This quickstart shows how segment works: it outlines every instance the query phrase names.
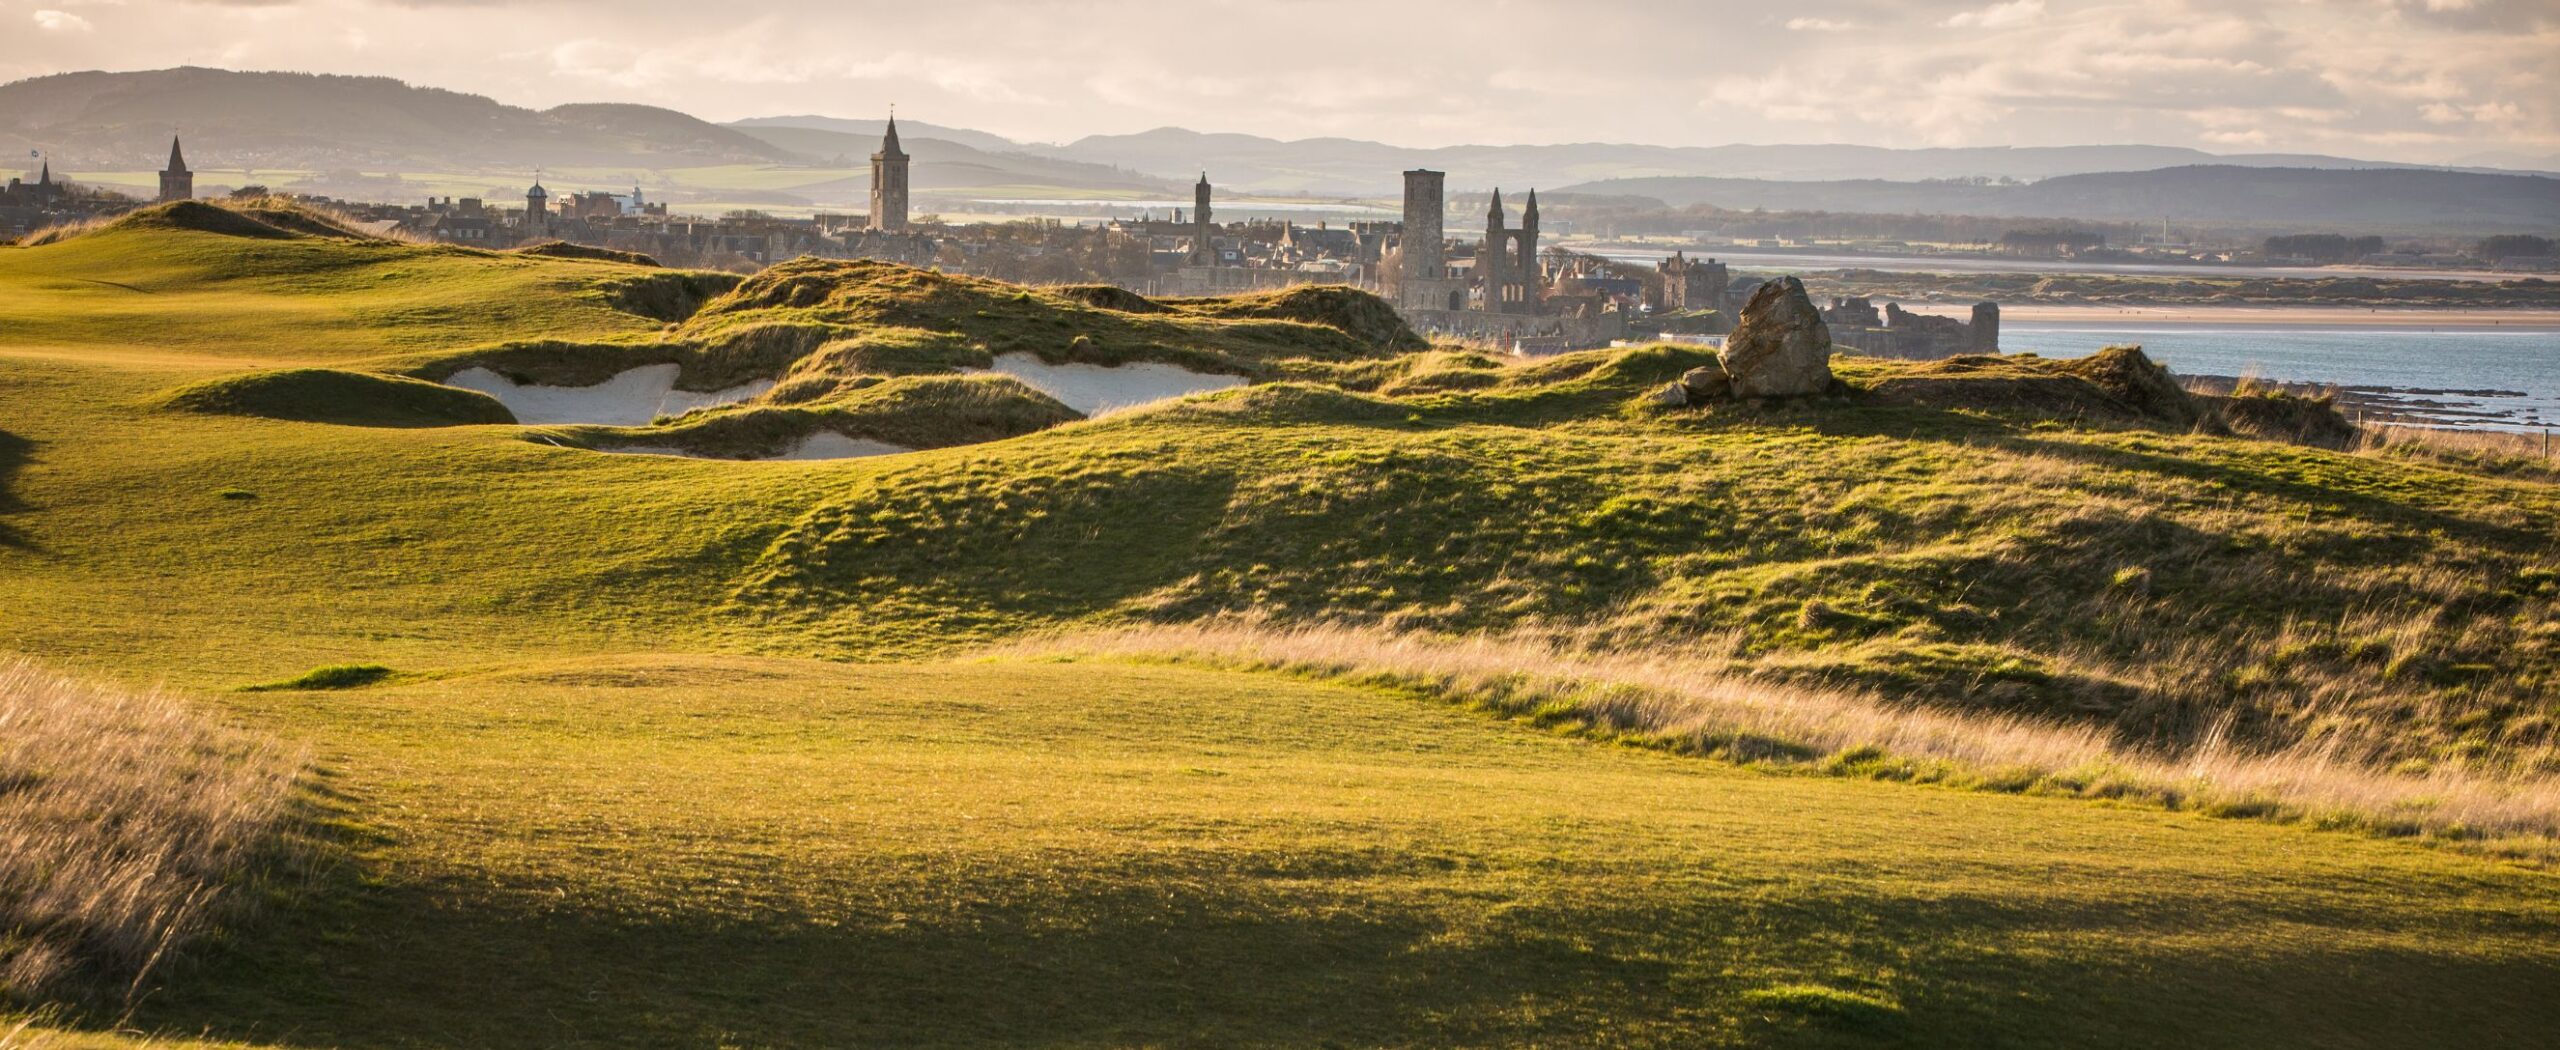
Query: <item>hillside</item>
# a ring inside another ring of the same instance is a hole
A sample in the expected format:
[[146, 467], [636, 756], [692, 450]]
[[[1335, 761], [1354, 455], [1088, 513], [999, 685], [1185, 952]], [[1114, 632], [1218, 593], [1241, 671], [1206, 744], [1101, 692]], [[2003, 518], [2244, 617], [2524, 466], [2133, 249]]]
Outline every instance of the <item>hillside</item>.
[[2187, 148], [2131, 145], [1901, 149], [1841, 144], [1740, 144], [1706, 147], [1675, 147], [1601, 143], [1413, 148], [1342, 138], [1283, 140], [1251, 135], [1161, 128], [1137, 134], [1089, 136], [1062, 146], [1030, 147], [1053, 155], [1175, 178], [1206, 165], [1222, 184], [1253, 191], [1375, 195], [1401, 192], [1396, 173], [1417, 167], [1448, 171], [1453, 189], [1480, 191], [1492, 187], [1556, 187], [1604, 180], [1678, 176], [1773, 181], [2027, 179], [2105, 172], [2134, 172], [2195, 165], [2380, 170], [2412, 166], [2312, 155], [2272, 154], [2217, 155]]
[[0, 85], [0, 150], [48, 152], [58, 170], [131, 170], [156, 168], [166, 159], [171, 128], [182, 129], [191, 163], [201, 167], [231, 167], [431, 171], [631, 164], [652, 167], [794, 160], [792, 155], [750, 135], [661, 108], [622, 104], [566, 105], [543, 112], [501, 104], [481, 96], [409, 85], [388, 78], [233, 71], [189, 67], [133, 73], [84, 72], [50, 75]]
[[[0, 652], [33, 654], [102, 695], [161, 683], [229, 726], [313, 756], [295, 836], [237, 862], [249, 898], [138, 998], [57, 999], [43, 1030], [93, 1046], [1568, 1045], [1632, 1046], [2525, 1044], [2558, 1022], [2560, 875], [2550, 640], [2560, 628], [2560, 482], [2537, 464], [2296, 444], [2268, 421], [2326, 411], [2311, 401], [2189, 398], [2131, 350], [2076, 363], [1993, 356], [1926, 365], [1841, 358], [1835, 394], [1793, 402], [1662, 409], [1648, 395], [1705, 358], [1654, 346], [1523, 362], [1419, 344], [1373, 298], [1345, 289], [1164, 302], [1103, 288], [1027, 289], [878, 264], [795, 262], [750, 278], [362, 239], [296, 214], [188, 204], [0, 257]], [[472, 367], [569, 391], [657, 368], [677, 390], [742, 396], [625, 425], [521, 422], [450, 380]], [[842, 459], [753, 461], [598, 450], [780, 420], [942, 429], [939, 447]], [[1179, 369], [1244, 381], [1161, 405], [1076, 413], [995, 364]], [[6, 985], [0, 1033], [34, 1004]]]
[[2560, 178], [2415, 170], [2252, 169], [2225, 165], [2195, 165], [2151, 171], [2067, 175], [2023, 185], [1881, 181], [1791, 182], [1736, 178], [1666, 177], [1616, 178], [1561, 188], [1558, 196], [1579, 193], [1648, 197], [1672, 206], [1710, 205], [1721, 208], [1913, 214], [1946, 214], [2121, 221], [2181, 220], [2330, 229], [2424, 228], [2453, 234], [2560, 229]]
[[[964, 189], [993, 196], [1054, 193], [1063, 189], [1101, 195], [1178, 196], [1188, 190], [1188, 183], [1138, 174], [1128, 170], [1007, 150], [999, 150], [939, 138], [926, 126], [902, 127], [901, 144], [913, 159], [910, 187], [921, 194]], [[882, 138], [877, 130], [868, 133], [788, 127], [733, 125], [747, 135], [792, 154], [831, 162], [841, 158], [853, 172], [844, 191], [855, 198], [868, 192], [867, 157], [878, 149]]]

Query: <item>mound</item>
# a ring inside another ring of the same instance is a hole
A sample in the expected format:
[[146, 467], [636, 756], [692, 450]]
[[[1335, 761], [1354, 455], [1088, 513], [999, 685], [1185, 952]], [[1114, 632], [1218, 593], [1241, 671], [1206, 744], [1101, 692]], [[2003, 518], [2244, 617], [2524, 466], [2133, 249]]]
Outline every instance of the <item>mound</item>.
[[593, 286], [595, 295], [612, 308], [667, 323], [679, 323], [692, 317], [709, 301], [734, 289], [742, 279], [739, 275], [698, 271], [666, 271], [656, 273], [634, 274], [597, 281]]
[[[874, 443], [852, 454], [878, 454], [882, 445], [901, 450], [972, 444], [1026, 435], [1082, 418], [1068, 407], [1008, 376], [918, 376], [860, 382], [824, 400], [794, 405], [760, 404], [694, 414], [670, 426], [641, 428], [564, 428], [536, 436], [602, 450], [663, 451], [722, 459], [757, 459], [790, 456], [824, 434]], [[794, 458], [836, 458], [802, 453]]]
[[1130, 294], [1084, 287], [1034, 288], [880, 262], [800, 259], [770, 267], [704, 307], [685, 327], [688, 337], [740, 322], [789, 318], [841, 326], [848, 337], [876, 327], [898, 327], [950, 334], [989, 354], [1032, 353], [1047, 361], [1110, 365], [1149, 360], [1204, 371], [1266, 377], [1276, 361], [1295, 359], [1352, 360], [1381, 357], [1422, 348], [1423, 343], [1377, 298], [1351, 289], [1301, 289], [1251, 296], [1156, 303]]
[[179, 230], [269, 240], [315, 237], [361, 240], [380, 239], [317, 211], [271, 197], [243, 202], [177, 201], [139, 209], [104, 225], [100, 230]]
[[1168, 312], [1169, 308], [1137, 293], [1114, 285], [1068, 285], [1052, 289], [1055, 293], [1092, 307], [1127, 313], [1151, 314]]
[[658, 267], [662, 265], [656, 258], [644, 254], [554, 240], [512, 249], [511, 254], [553, 258], [611, 262], [648, 267]]
[[2338, 412], [2335, 401], [2326, 397], [2312, 398], [2277, 392], [2223, 396], [2205, 395], [2194, 396], [2226, 429], [2235, 434], [2338, 450], [2354, 448], [2362, 439], [2362, 432]]
[[487, 394], [406, 377], [313, 368], [248, 373], [197, 383], [171, 392], [161, 400], [162, 407], [180, 411], [362, 426], [417, 427], [515, 423], [516, 419], [505, 406]]
[[1962, 355], [1928, 362], [1888, 364], [1880, 371], [1864, 369], [1864, 390], [1874, 403], [1941, 409], [1976, 410], [2060, 419], [2183, 430], [2194, 426], [2202, 416], [2193, 400], [2137, 347], [2112, 347], [2083, 360], [2051, 360], [2029, 355]]
[[1288, 320], [1320, 325], [1338, 330], [1364, 343], [1395, 352], [1427, 349], [1429, 343], [1414, 332], [1383, 298], [1345, 285], [1303, 285], [1280, 290], [1235, 296], [1177, 300], [1178, 304], [1206, 317]]

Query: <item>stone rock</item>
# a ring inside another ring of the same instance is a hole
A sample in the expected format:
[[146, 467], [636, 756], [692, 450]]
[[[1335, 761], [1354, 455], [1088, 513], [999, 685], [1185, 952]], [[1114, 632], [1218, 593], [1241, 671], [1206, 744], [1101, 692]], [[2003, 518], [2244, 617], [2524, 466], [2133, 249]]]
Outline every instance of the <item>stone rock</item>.
[[1736, 397], [1753, 398], [1808, 396], [1828, 392], [1833, 380], [1828, 362], [1832, 350], [1829, 329], [1797, 278], [1790, 276], [1763, 284], [1751, 296], [1732, 335], [1728, 336], [1720, 359]]
[[1660, 407], [1671, 408], [1685, 407], [1691, 403], [1690, 391], [1680, 383], [1672, 382], [1646, 396], [1647, 402]]
[[1732, 382], [1730, 376], [1719, 366], [1710, 365], [1693, 369], [1683, 374], [1679, 384], [1686, 391], [1689, 403], [1696, 404], [1727, 399], [1732, 395]]

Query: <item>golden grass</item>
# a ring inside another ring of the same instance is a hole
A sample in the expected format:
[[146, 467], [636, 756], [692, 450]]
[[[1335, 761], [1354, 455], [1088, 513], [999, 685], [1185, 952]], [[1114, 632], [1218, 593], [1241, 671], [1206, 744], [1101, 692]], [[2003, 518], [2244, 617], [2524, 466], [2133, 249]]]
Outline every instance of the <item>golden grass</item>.
[[2175, 751], [2121, 745], [2100, 729], [2016, 715], [1899, 705], [1849, 691], [1774, 685], [1731, 676], [1717, 658], [1638, 648], [1593, 649], [1516, 637], [1435, 637], [1335, 624], [1287, 627], [1234, 621], [1180, 626], [1148, 626], [1031, 640], [1004, 647], [1011, 654], [1159, 659], [1288, 672], [1414, 690], [1513, 717], [1734, 760], [1853, 776], [1949, 783], [1986, 789], [2134, 800], [2217, 815], [2281, 820], [2451, 841], [2519, 859], [2548, 860], [2560, 855], [2560, 778], [2528, 774], [2504, 778], [2451, 769], [2396, 773], [2349, 760], [2321, 744], [2250, 750], [2215, 728]]
[[132, 692], [75, 681], [20, 660], [0, 662], [0, 1000], [115, 995], [131, 1000], [176, 947], [204, 928], [225, 891], [240, 880], [283, 827], [303, 759], [275, 741], [222, 726], [180, 699], [160, 692]]

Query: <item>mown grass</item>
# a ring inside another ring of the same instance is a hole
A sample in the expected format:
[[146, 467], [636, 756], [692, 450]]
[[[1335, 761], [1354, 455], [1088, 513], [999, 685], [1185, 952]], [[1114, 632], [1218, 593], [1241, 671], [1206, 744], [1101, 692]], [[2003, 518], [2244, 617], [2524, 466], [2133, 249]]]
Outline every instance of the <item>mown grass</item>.
[[2542, 776], [2515, 780], [2442, 771], [2417, 776], [2344, 760], [2318, 745], [2258, 751], [2240, 747], [2219, 731], [2171, 750], [2128, 747], [2085, 725], [2006, 714], [1943, 711], [1879, 703], [1872, 695], [1785, 687], [1729, 677], [1718, 662], [1675, 651], [1601, 650], [1514, 639], [1435, 640], [1362, 629], [1321, 626], [1274, 627], [1250, 622], [1129, 629], [1017, 643], [999, 651], [1031, 655], [1158, 659], [1250, 670], [1269, 670], [1401, 690], [1558, 730], [1789, 771], [1945, 785], [1977, 790], [2120, 800], [2226, 817], [2273, 820], [2386, 835], [2420, 835], [2479, 851], [2546, 864], [2560, 857], [2560, 784]]
[[[1674, 649], [1712, 674], [1941, 712], [2075, 726], [2116, 748], [2196, 743], [2217, 726], [2244, 747], [2304, 746], [2410, 777], [2547, 775], [2554, 491], [2542, 479], [2029, 412], [1846, 399], [1655, 414], [1639, 397], [1694, 362], [1664, 347], [1517, 366], [1456, 353], [1268, 363], [1277, 383], [984, 444], [840, 463], [723, 463], [600, 454], [528, 441], [517, 426], [362, 427], [168, 411], [159, 398], [185, 383], [301, 364], [383, 371], [522, 339], [653, 345], [666, 321], [614, 306], [598, 285], [617, 264], [112, 229], [0, 259], [0, 646], [133, 686], [165, 680], [320, 755], [337, 865], [143, 1004], [140, 1029], [274, 1045], [1367, 1044], [1835, 1045], [1878, 1037], [1750, 997], [1802, 985], [1901, 1006], [1886, 1040], [1921, 1045], [2521, 1042], [2549, 1027], [2555, 889], [2550, 874], [2370, 837], [2085, 801], [1768, 772], [1545, 734], [1381, 690], [1196, 668], [933, 661], [1041, 629], [1160, 625], [1236, 613], [1443, 637], [1501, 634], [1574, 650]], [[862, 329], [864, 371], [944, 354], [956, 338]], [[344, 663], [403, 670], [365, 689], [238, 691]]]
[[1513, 728], [1454, 707], [1358, 688], [1195, 668], [1010, 662], [856, 664], [623, 652], [481, 662], [442, 676], [350, 692], [240, 694], [236, 710], [276, 733], [321, 745], [349, 818], [330, 879], [218, 946], [130, 1018], [133, 1029], [282, 1046], [1386, 1045], [1828, 1045], [1861, 1031], [1767, 991], [1807, 984], [1901, 1007], [1890, 1038], [1911, 1045], [2403, 1045], [2441, 1038], [2513, 1044], [2548, 1025], [2560, 888], [2545, 874], [2351, 836], [2080, 802], [1778, 775]]

